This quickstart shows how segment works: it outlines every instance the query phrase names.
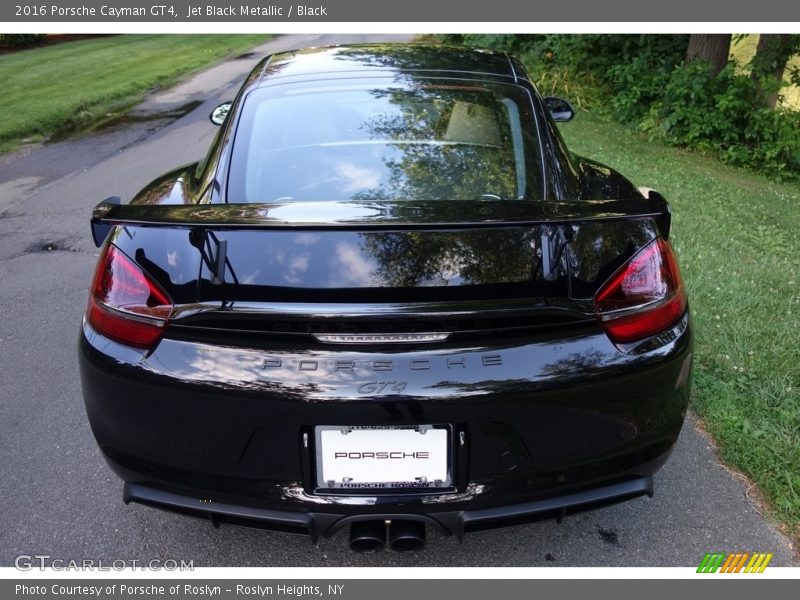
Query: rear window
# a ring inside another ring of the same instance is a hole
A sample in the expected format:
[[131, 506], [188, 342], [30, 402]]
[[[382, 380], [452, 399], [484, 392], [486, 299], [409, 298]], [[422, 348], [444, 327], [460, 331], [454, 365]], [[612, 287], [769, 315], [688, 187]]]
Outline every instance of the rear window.
[[414, 80], [400, 84], [395, 81], [381, 83], [358, 81], [320, 83], [318, 88], [281, 85], [256, 89], [245, 100], [234, 144], [228, 186], [228, 202], [251, 203], [282, 201], [367, 200], [521, 199], [542, 197], [541, 157], [528, 94], [521, 86], [452, 80]]

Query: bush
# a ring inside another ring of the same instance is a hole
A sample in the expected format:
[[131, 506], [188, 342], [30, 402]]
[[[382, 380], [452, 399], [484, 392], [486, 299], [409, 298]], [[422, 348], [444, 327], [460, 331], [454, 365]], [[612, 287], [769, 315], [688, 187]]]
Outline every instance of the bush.
[[608, 75], [608, 85], [611, 90], [611, 104], [615, 117], [623, 122], [637, 122], [647, 114], [652, 104], [659, 98], [675, 67], [683, 62], [688, 42], [688, 36], [680, 35], [643, 35], [637, 36], [620, 47], [618, 53], [614, 54], [610, 64], [606, 67]]
[[701, 62], [675, 67], [658, 99], [654, 101], [646, 117], [640, 121], [640, 127], [655, 137], [674, 145], [698, 149], [716, 154], [726, 163], [768, 172], [778, 179], [797, 178], [800, 173], [800, 114], [783, 109], [772, 109], [765, 105], [761, 87], [748, 76], [736, 73], [735, 65], [731, 63], [716, 77], [712, 76], [708, 66]]
[[481, 47], [488, 47], [514, 53], [524, 62], [534, 81], [544, 94], [565, 95], [580, 108], [591, 108], [613, 113], [622, 120], [642, 117], [654, 98], [651, 90], [660, 89], [674, 66], [682, 61], [688, 42], [688, 35], [602, 35], [598, 34], [568, 35], [466, 34], [440, 36], [443, 42]]
[[0, 34], [0, 48], [5, 48], [14, 49], [28, 47], [37, 45], [43, 41], [47, 36], [44, 34]]
[[438, 36], [438, 38], [448, 44], [464, 45], [476, 47], [490, 48], [508, 52], [518, 55], [525, 53], [532, 47], [548, 36], [542, 35], [490, 34], [449, 34]]

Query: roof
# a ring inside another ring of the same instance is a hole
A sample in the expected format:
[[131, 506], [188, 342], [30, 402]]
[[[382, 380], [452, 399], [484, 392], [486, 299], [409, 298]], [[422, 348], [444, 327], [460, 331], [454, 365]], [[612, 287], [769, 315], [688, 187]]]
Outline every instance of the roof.
[[335, 73], [374, 72], [389, 72], [432, 71], [442, 73], [470, 73], [513, 78], [517, 76], [508, 55], [502, 52], [446, 45], [382, 43], [311, 48], [278, 53], [270, 58], [262, 75], [262, 81], [286, 77], [307, 77], [313, 75], [325, 76]]

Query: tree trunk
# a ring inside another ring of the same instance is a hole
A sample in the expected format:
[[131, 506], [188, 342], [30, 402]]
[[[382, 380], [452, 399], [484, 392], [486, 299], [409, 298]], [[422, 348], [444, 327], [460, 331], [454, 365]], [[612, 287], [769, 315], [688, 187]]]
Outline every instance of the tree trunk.
[[732, 34], [691, 34], [686, 56], [686, 62], [703, 61], [709, 63], [711, 66], [713, 76], [716, 77], [727, 64], [729, 56]]
[[763, 92], [765, 102], [771, 109], [776, 107], [778, 96], [778, 90], [783, 79], [784, 72], [789, 59], [797, 45], [797, 36], [788, 34], [761, 34], [757, 46], [756, 53], [751, 63], [751, 78], [762, 84], [766, 81], [773, 84], [768, 86], [768, 90]]

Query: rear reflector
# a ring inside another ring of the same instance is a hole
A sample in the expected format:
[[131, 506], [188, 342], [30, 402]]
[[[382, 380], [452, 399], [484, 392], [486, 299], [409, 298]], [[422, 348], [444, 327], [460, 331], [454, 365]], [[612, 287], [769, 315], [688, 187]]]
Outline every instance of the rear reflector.
[[613, 342], [628, 343], [640, 340], [664, 331], [678, 321], [686, 310], [686, 297], [676, 258], [669, 242], [659, 237], [646, 246], [609, 278], [595, 296], [595, 309], [602, 326]]
[[162, 338], [173, 304], [168, 295], [136, 263], [115, 247], [109, 244], [100, 258], [90, 292], [86, 319], [100, 333], [123, 344], [143, 348], [153, 347]]

